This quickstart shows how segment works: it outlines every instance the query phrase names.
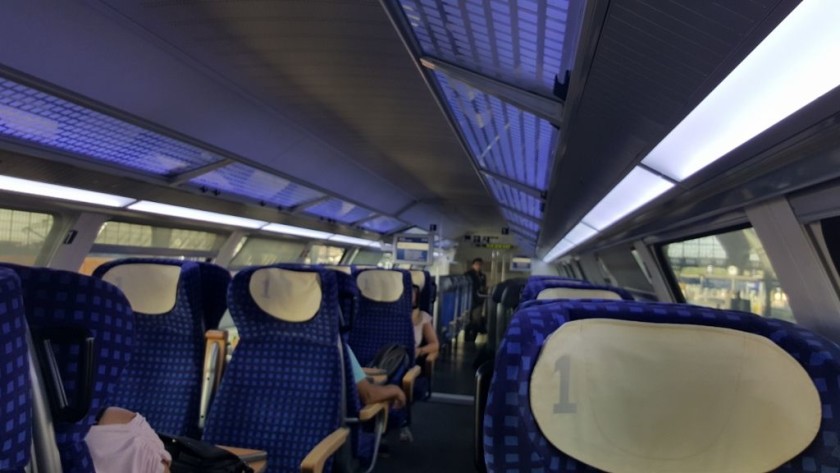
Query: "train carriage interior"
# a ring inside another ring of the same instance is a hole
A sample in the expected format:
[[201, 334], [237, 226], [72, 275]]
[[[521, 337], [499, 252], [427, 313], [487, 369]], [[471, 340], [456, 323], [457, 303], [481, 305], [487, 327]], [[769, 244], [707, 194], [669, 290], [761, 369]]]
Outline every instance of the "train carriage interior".
[[840, 277], [840, 0], [3, 0], [0, 11], [0, 473], [392, 472], [832, 473], [840, 467]]

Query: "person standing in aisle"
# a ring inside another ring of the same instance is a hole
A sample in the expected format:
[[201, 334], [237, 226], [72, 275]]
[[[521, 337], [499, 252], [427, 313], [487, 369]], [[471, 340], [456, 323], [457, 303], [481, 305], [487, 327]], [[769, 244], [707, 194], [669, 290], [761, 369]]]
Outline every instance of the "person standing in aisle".
[[464, 274], [471, 279], [472, 285], [472, 301], [469, 320], [465, 333], [465, 341], [474, 341], [478, 332], [483, 331], [483, 322], [482, 315], [484, 302], [487, 292], [487, 281], [486, 276], [482, 271], [483, 259], [479, 258], [475, 258], [471, 264], [471, 268]]

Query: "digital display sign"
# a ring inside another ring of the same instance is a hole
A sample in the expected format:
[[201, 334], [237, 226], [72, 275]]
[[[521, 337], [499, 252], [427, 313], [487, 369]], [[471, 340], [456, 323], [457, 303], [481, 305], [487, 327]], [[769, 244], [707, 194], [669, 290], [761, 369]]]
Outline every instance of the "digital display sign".
[[394, 263], [404, 263], [418, 265], [425, 265], [429, 264], [431, 257], [431, 251], [433, 238], [433, 234], [422, 235], [412, 234], [399, 234], [394, 236]]
[[515, 272], [531, 272], [531, 259], [523, 257], [515, 257], [511, 260], [510, 267], [510, 271]]

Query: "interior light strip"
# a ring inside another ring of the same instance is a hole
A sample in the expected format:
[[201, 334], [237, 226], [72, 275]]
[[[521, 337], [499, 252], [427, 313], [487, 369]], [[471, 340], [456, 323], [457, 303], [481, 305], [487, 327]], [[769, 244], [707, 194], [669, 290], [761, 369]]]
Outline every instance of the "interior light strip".
[[675, 184], [641, 167], [636, 167], [621, 181], [571, 230], [543, 258], [544, 262], [550, 262], [558, 258], [577, 246], [590, 239], [605, 229], [658, 197], [672, 188]]
[[800, 3], [725, 79], [656, 146], [642, 162], [651, 168], [679, 181], [685, 179], [840, 85], [840, 0], [807, 0]]
[[[684, 180], [840, 85], [840, 61], [833, 59], [840, 57], [840, 28], [836, 27], [840, 14], [840, 2], [833, 0], [808, 0], [802, 2], [689, 114], [642, 160], [642, 164], [676, 181]], [[601, 231], [673, 187], [671, 182], [638, 166], [594, 207], [581, 223]], [[542, 258], [547, 262], [555, 260], [582, 242], [572, 240], [574, 229]]]
[[271, 223], [261, 228], [261, 230], [278, 233], [308, 238], [326, 240], [333, 236], [335, 234], [326, 232], [299, 227], [283, 224]]
[[336, 234], [327, 239], [330, 241], [347, 244], [359, 246], [374, 247], [380, 246], [380, 242], [377, 241], [348, 236], [344, 235]]
[[266, 226], [268, 222], [234, 216], [218, 213], [195, 209], [148, 201], [140, 201], [128, 206], [128, 209], [137, 211], [206, 222], [253, 229], [258, 229]]
[[86, 190], [6, 176], [0, 176], [0, 190], [30, 195], [110, 207], [125, 207], [132, 203], [137, 201], [137, 199]]

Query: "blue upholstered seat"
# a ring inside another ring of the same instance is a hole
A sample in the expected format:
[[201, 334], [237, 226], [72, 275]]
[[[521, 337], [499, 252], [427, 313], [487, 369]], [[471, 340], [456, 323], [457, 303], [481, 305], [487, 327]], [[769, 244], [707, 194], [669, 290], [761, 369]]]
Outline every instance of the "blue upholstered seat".
[[[268, 454], [268, 472], [273, 473], [299, 471], [301, 461], [312, 448], [341, 425], [345, 378], [339, 347], [339, 306], [335, 272], [318, 268], [284, 267], [248, 268], [235, 275], [229, 290], [229, 303], [231, 314], [239, 332], [240, 340], [209, 411], [203, 440], [213, 443], [265, 450]], [[314, 274], [320, 294], [307, 293], [306, 301], [295, 300], [304, 297], [299, 290], [282, 288], [284, 280]], [[306, 304], [313, 312], [307, 320], [293, 321], [280, 318], [290, 314], [297, 314], [299, 310], [282, 307]], [[283, 306], [275, 312], [267, 312], [267, 303]], [[280, 274], [282, 279], [270, 279], [271, 274]]]
[[197, 263], [200, 269], [203, 307], [204, 329], [207, 330], [217, 329], [220, 321], [227, 309], [227, 289], [231, 280], [230, 271], [215, 264], [205, 263]]
[[134, 317], [127, 299], [117, 287], [101, 280], [71, 272], [9, 265], [0, 265], [14, 269], [21, 281], [27, 322], [34, 335], [43, 330], [59, 330], [63, 329], [83, 331], [94, 340], [93, 378], [86, 387], [80, 383], [81, 345], [74, 342], [53, 342], [52, 346], [69, 403], [79, 405], [82, 391], [88, 386], [92, 391], [88, 410], [76, 423], [55, 419], [54, 430], [64, 473], [93, 473], [93, 466], [84, 439], [102, 408], [112, 405], [118, 383], [124, 368], [129, 361], [133, 345]]
[[520, 305], [538, 298], [541, 292], [547, 289], [558, 288], [586, 288], [592, 290], [608, 291], [614, 293], [623, 300], [633, 300], [632, 294], [623, 289], [612, 286], [591, 284], [585, 281], [565, 278], [553, 277], [546, 278], [542, 277], [536, 278], [531, 276], [522, 291]]
[[[224, 292], [227, 288], [226, 280], [222, 278], [206, 279], [221, 286], [212, 289], [205, 286], [202, 276], [210, 273], [199, 264], [189, 261], [133, 258], [109, 262], [96, 269], [94, 276], [116, 284], [125, 292], [135, 313], [135, 345], [133, 357], [123, 375], [114, 401], [118, 406], [141, 413], [156, 431], [174, 435], [198, 436], [199, 404], [204, 356], [205, 293]], [[211, 319], [215, 319], [221, 305], [217, 302], [213, 305]], [[160, 283], [146, 288], [148, 280], [155, 280]], [[215, 301], [215, 295], [209, 299]]]
[[547, 338], [565, 323], [578, 320], [603, 318], [660, 324], [685, 324], [726, 328], [756, 334], [767, 338], [792, 356], [811, 378], [818, 392], [822, 407], [822, 422], [816, 438], [802, 453], [776, 470], [780, 472], [832, 472], [840, 470], [840, 417], [834, 415], [840, 408], [840, 351], [835, 344], [807, 330], [783, 321], [761, 318], [752, 314], [684, 305], [653, 303], [572, 300], [553, 302], [545, 301], [520, 309], [515, 316], [500, 347], [484, 421], [485, 457], [489, 472], [542, 472], [599, 471], [568, 456], [549, 443], [537, 424], [531, 410], [529, 386], [532, 374]]
[[431, 314], [433, 311], [432, 306], [433, 300], [432, 295], [434, 288], [433, 281], [430, 275], [427, 271], [413, 270], [411, 271], [412, 283], [420, 288], [418, 300], [418, 306], [421, 310]]
[[[366, 269], [354, 273], [360, 292], [360, 305], [359, 314], [350, 333], [349, 344], [362, 365], [366, 365], [371, 362], [380, 349], [390, 344], [400, 344], [407, 348], [413, 364], [414, 354], [414, 341], [413, 326], [411, 320], [411, 277], [409, 271], [395, 270]], [[396, 274], [402, 279], [403, 290], [396, 300], [376, 300], [366, 294], [364, 284], [360, 283], [360, 278], [366, 278], [365, 273]]]
[[0, 272], [0, 427], [3, 433], [0, 442], [0, 473], [18, 473], [23, 472], [30, 459], [30, 450], [32, 438], [31, 428], [32, 414], [28, 347], [26, 339], [26, 325], [20, 281], [13, 270], [2, 268]]

